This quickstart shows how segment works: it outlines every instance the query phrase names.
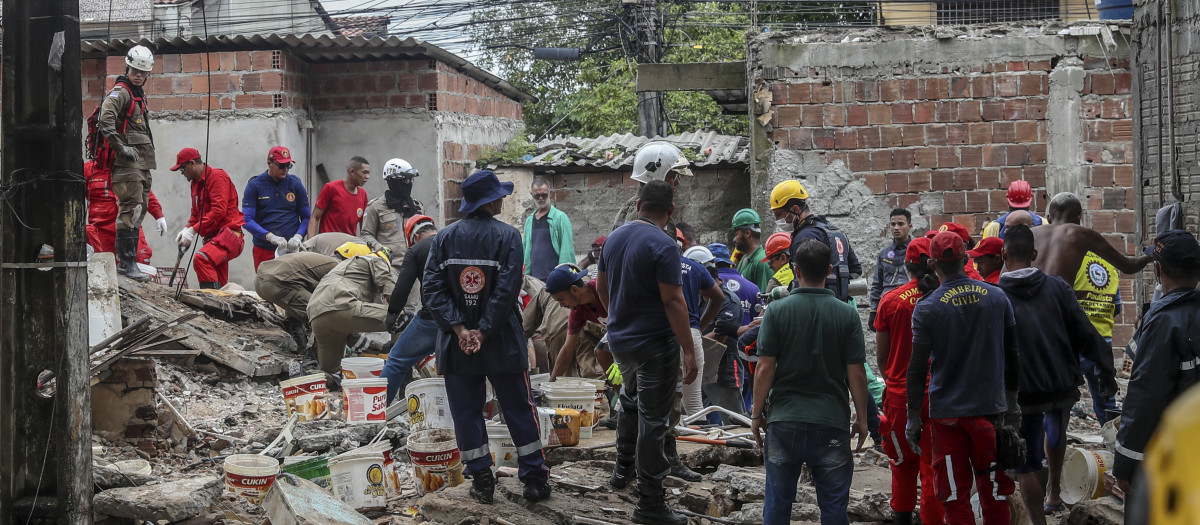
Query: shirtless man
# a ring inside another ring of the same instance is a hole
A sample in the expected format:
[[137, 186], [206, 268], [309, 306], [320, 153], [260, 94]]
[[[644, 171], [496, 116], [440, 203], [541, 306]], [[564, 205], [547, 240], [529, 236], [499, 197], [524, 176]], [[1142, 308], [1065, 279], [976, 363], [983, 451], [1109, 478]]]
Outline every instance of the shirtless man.
[[1061, 193], [1053, 197], [1048, 209], [1048, 214], [1051, 224], [1045, 224], [1032, 229], [1035, 236], [1035, 246], [1039, 256], [1033, 265], [1049, 275], [1055, 275], [1072, 282], [1087, 252], [1091, 251], [1125, 274], [1133, 274], [1141, 270], [1151, 262], [1152, 257], [1148, 255], [1133, 257], [1127, 257], [1118, 252], [1099, 232], [1072, 222], [1069, 217], [1079, 217], [1082, 212], [1082, 206], [1077, 197], [1069, 193]]
[[1035, 223], [1034, 216], [1029, 212], [1025, 210], [1016, 210], [1007, 214], [1004, 225], [1005, 229], [1013, 226], [1019, 224], [1025, 225], [1031, 229], [1035, 227]]

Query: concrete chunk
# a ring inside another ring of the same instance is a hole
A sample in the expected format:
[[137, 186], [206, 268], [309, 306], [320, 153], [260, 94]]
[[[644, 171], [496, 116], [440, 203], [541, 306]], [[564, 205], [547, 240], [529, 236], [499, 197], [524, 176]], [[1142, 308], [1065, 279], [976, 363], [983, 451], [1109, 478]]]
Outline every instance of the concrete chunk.
[[172, 522], [184, 519], [195, 515], [212, 505], [223, 489], [223, 482], [221, 477], [202, 477], [175, 481], [153, 485], [105, 490], [96, 495], [93, 501], [94, 511], [111, 516], [153, 521], [164, 520]]
[[272, 486], [266, 495], [262, 505], [271, 524], [321, 525], [373, 525], [371, 521], [347, 504], [331, 496], [325, 489], [305, 479], [284, 473]]

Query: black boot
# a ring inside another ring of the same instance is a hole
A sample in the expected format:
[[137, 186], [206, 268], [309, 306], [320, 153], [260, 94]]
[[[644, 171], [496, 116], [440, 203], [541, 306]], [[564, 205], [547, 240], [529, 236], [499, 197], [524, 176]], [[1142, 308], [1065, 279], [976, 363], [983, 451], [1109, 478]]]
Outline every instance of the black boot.
[[525, 482], [523, 497], [530, 502], [535, 502], [547, 499], [551, 496], [551, 489], [545, 480], [531, 480]]
[[117, 267], [118, 274], [140, 282], [149, 282], [150, 276], [140, 271], [137, 266], [136, 261], [136, 255], [138, 244], [138, 229], [118, 229], [116, 232], [116, 254], [118, 262]]
[[670, 471], [669, 475], [682, 479], [689, 482], [698, 482], [702, 480], [702, 475], [693, 471], [685, 465], [679, 459], [675, 437], [668, 434], [664, 442], [664, 452], [670, 465]]
[[623, 489], [627, 487], [630, 481], [636, 478], [635, 464], [631, 463], [624, 465], [619, 459], [615, 465], [614, 470], [609, 480], [609, 485], [617, 489]]
[[913, 525], [913, 511], [907, 512], [894, 512], [894, 523], [897, 525]]
[[491, 504], [493, 500], [496, 482], [494, 476], [489, 468], [473, 474], [472, 485], [468, 493], [478, 502], [484, 504]]
[[639, 489], [640, 497], [632, 516], [632, 521], [636, 523], [655, 525], [686, 525], [688, 521], [687, 517], [676, 512], [666, 505], [664, 493], [660, 481], [658, 487], [650, 487], [639, 481]]
[[198, 282], [198, 289], [212, 289], [216, 290], [222, 287], [216, 282]]

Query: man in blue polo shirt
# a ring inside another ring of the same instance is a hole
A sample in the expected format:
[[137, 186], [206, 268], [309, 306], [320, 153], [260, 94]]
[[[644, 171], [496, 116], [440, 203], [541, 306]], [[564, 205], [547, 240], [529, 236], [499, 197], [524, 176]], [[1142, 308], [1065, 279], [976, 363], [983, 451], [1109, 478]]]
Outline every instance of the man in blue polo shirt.
[[708, 249], [712, 253], [717, 270], [717, 276], [721, 279], [723, 287], [731, 292], [739, 298], [743, 313], [741, 323], [743, 327], [748, 326], [760, 309], [761, 300], [758, 296], [760, 291], [757, 285], [742, 276], [734, 266], [729, 248], [725, 245], [720, 243], [713, 243], [708, 245]]
[[299, 178], [287, 172], [294, 164], [287, 148], [278, 145], [269, 151], [266, 171], [250, 178], [243, 193], [242, 210], [245, 223], [242, 227], [253, 235], [253, 258], [256, 271], [261, 262], [273, 259], [277, 248], [284, 247], [289, 251], [297, 251], [307, 229], [310, 213], [308, 194]]

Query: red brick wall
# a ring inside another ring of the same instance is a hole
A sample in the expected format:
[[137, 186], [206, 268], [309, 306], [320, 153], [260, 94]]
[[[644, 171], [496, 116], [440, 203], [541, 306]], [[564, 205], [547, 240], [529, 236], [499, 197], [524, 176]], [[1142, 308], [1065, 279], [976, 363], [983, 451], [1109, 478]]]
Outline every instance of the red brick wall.
[[475, 161], [481, 157], [484, 147], [480, 145], [465, 145], [454, 142], [442, 142], [442, 160], [443, 210], [448, 221], [453, 218], [460, 218], [464, 215], [458, 212], [462, 197], [461, 184], [464, 179], [475, 171]]
[[521, 104], [444, 63], [426, 59], [312, 64], [311, 70], [314, 108], [318, 110], [393, 109], [416, 108], [515, 119], [521, 119]]
[[[766, 131], [779, 148], [818, 151], [830, 162], [841, 161], [877, 195], [883, 197], [887, 206], [909, 207], [933, 193], [942, 203], [940, 212], [926, 208], [930, 225], [953, 221], [979, 232], [987, 222], [1009, 209], [1004, 194], [1012, 180], [1027, 179], [1035, 191], [1034, 211], [1043, 212], [1048, 204], [1046, 177], [1048, 151], [1051, 60], [1001, 61], [931, 74], [901, 64], [891, 69], [888, 77], [829, 74], [828, 70], [783, 71], [779, 79], [766, 79], [772, 95], [773, 116]], [[1080, 138], [1086, 183], [1084, 224], [1101, 232], [1121, 251], [1131, 255], [1136, 249], [1133, 186], [1129, 60], [1090, 58], [1084, 60]], [[1134, 308], [1126, 308], [1114, 341], [1122, 345], [1131, 335]], [[1130, 279], [1122, 279], [1122, 292], [1127, 301], [1132, 296]]]
[[[148, 95], [150, 110], [154, 112], [189, 111], [212, 109], [238, 109], [303, 108], [306, 104], [307, 63], [282, 51], [240, 51], [187, 54], [167, 54], [156, 56], [155, 68], [145, 87]], [[85, 58], [82, 62], [84, 97], [83, 114], [89, 115], [125, 68], [123, 56], [112, 56], [105, 58]]]

